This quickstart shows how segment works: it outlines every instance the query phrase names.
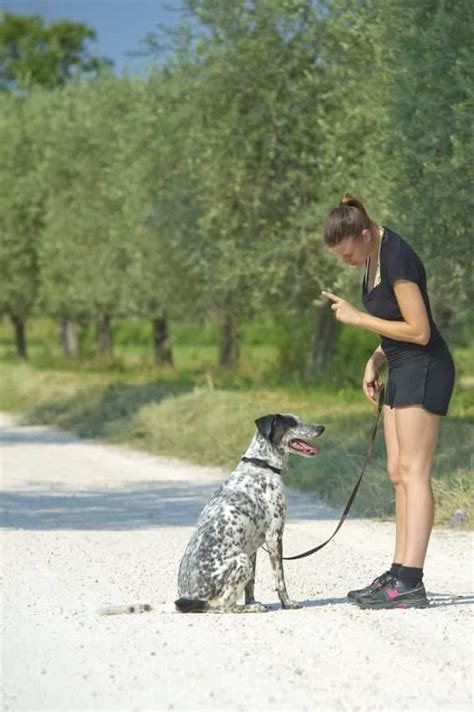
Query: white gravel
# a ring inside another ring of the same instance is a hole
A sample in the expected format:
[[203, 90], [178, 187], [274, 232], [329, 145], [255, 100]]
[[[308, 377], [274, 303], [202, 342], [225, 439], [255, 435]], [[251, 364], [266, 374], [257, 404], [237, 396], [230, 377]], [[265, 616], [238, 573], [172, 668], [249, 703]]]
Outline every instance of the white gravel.
[[[285, 565], [289, 595], [305, 605], [300, 611], [282, 611], [277, 604], [266, 554], [258, 555], [256, 598], [275, 607], [264, 615], [185, 615], [172, 612], [178, 562], [201, 508], [225, 472], [81, 440], [44, 427], [17, 427], [4, 415], [1, 428], [4, 514], [2, 537], [3, 589], [2, 648], [3, 710], [102, 710], [134, 712], [144, 710], [471, 710], [473, 701], [472, 628], [472, 534], [452, 531], [434, 531], [424, 575], [433, 606], [425, 610], [363, 611], [345, 601], [346, 590], [364, 584], [387, 567], [392, 555], [392, 524], [351, 518], [323, 553]], [[325, 539], [333, 530], [336, 515], [309, 495], [289, 493], [290, 513], [284, 544], [288, 553], [299, 552]], [[158, 604], [158, 613], [103, 618], [96, 614], [101, 605], [144, 602]]]

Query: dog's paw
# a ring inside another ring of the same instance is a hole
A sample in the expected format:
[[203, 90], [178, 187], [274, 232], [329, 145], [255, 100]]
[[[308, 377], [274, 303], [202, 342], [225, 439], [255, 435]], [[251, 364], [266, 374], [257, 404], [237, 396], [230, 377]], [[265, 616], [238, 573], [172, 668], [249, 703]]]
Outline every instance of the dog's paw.
[[304, 606], [295, 601], [289, 600], [287, 602], [283, 603], [282, 604], [282, 608], [285, 609], [300, 609]]
[[259, 602], [254, 602], [243, 606], [243, 612], [250, 613], [264, 613], [268, 611], [268, 608], [263, 604]]

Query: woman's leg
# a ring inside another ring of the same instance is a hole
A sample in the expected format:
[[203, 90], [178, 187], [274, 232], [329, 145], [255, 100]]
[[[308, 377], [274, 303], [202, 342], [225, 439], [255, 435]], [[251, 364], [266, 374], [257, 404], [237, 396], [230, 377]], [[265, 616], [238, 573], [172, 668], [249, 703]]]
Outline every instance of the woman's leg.
[[[383, 427], [387, 458], [387, 470], [389, 478], [394, 486], [397, 505], [395, 554], [392, 562], [400, 566], [403, 560], [405, 535], [404, 534], [405, 529], [404, 522], [405, 500], [404, 491], [398, 476], [398, 444], [395, 419], [395, 411], [388, 406], [384, 405], [383, 410]], [[348, 599], [354, 601], [359, 602], [365, 597], [369, 597], [375, 591], [381, 588], [387, 581], [386, 573], [394, 573], [393, 567], [388, 567], [388, 571], [383, 574], [378, 576], [370, 585], [360, 589], [349, 591], [347, 595]]]
[[423, 568], [425, 558], [433, 523], [434, 507], [431, 479], [431, 467], [438, 438], [439, 416], [424, 410], [420, 405], [395, 409], [395, 422], [399, 449], [398, 460], [398, 475], [404, 492], [406, 517], [404, 550], [402, 563], [404, 567]]
[[401, 482], [398, 465], [399, 448], [395, 417], [395, 410], [390, 407], [385, 405], [383, 410], [384, 418], [384, 432], [387, 460], [387, 472], [390, 480], [394, 487], [395, 496], [396, 518], [395, 550], [393, 557], [393, 562], [400, 564], [403, 562], [405, 551], [406, 504], [405, 490]]

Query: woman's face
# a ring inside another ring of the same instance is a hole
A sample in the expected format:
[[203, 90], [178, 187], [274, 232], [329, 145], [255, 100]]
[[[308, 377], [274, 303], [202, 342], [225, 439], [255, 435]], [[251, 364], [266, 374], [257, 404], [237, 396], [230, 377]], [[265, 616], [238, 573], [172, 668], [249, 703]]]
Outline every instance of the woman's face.
[[370, 252], [371, 235], [369, 230], [364, 230], [360, 237], [347, 237], [337, 244], [329, 248], [331, 252], [341, 259], [346, 264], [353, 266], [360, 266], [364, 265]]

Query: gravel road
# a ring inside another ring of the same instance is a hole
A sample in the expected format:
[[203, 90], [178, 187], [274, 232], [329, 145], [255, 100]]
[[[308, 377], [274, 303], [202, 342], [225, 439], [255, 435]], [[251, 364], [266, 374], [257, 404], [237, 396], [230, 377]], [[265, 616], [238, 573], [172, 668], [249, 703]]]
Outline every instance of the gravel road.
[[[273, 607], [268, 613], [251, 615], [186, 615], [173, 612], [178, 562], [202, 506], [225, 473], [126, 449], [93, 443], [45, 427], [18, 427], [6, 416], [1, 417], [3, 544], [2, 648], [3, 710], [89, 711], [202, 710], [444, 710], [471, 710], [473, 701], [472, 643], [473, 639], [472, 535], [466, 532], [434, 531], [424, 575], [432, 604], [427, 610], [362, 611], [345, 601], [347, 589], [364, 584], [387, 567], [392, 553], [392, 524], [350, 518], [332, 543], [319, 554], [285, 566], [289, 595], [304, 604], [301, 610], [283, 611], [278, 607], [266, 554], [258, 555], [256, 598]], [[290, 491], [285, 546], [287, 554], [299, 552], [325, 539], [334, 528], [337, 515], [311, 496]], [[101, 606], [146, 601], [158, 605], [158, 612], [141, 615], [102, 617], [96, 614]]]

